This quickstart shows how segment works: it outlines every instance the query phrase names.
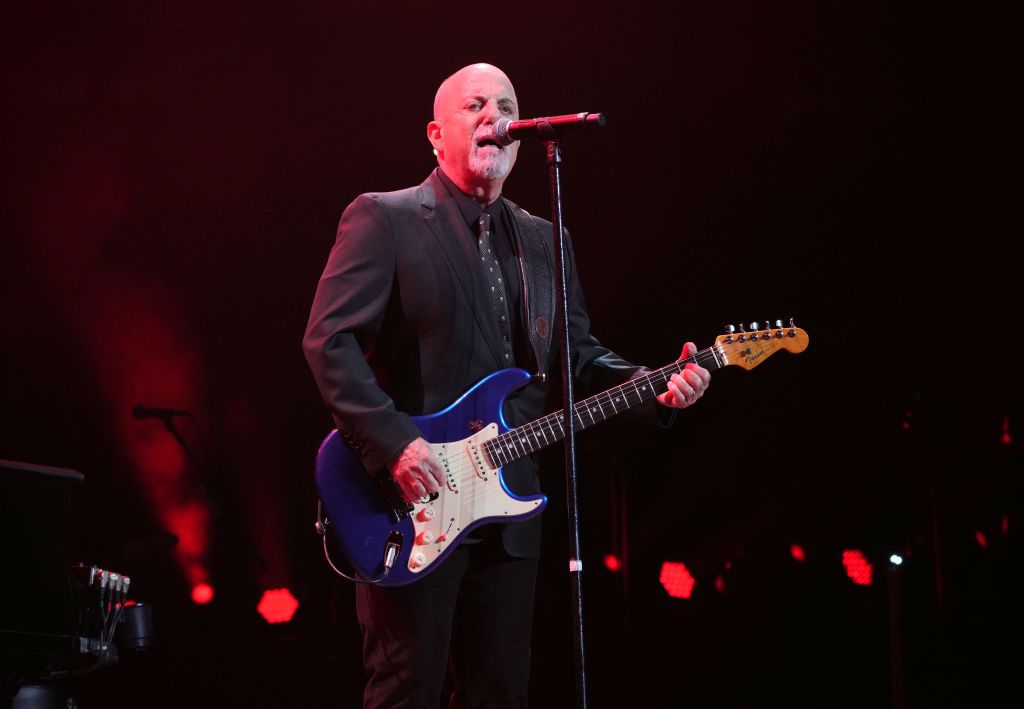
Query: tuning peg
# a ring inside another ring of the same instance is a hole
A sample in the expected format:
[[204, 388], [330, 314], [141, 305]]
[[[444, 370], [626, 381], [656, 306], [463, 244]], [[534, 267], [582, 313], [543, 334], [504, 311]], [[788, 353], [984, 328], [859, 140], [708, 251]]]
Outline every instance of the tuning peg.
[[724, 329], [726, 334], [730, 335], [735, 333], [736, 329], [734, 325], [730, 324], [727, 324]]
[[746, 331], [744, 328], [744, 326], [741, 322], [738, 327], [739, 332], [741, 333], [745, 333]]
[[757, 321], [752, 321], [750, 324], [750, 328], [752, 331], [756, 331], [760, 329], [759, 326], [759, 322]]
[[795, 325], [794, 318], [790, 317], [792, 318], [789, 318], [789, 326], [791, 327], [795, 327]]
[[783, 326], [783, 322], [780, 318], [775, 320], [775, 325], [774, 325], [776, 329], [781, 329]]

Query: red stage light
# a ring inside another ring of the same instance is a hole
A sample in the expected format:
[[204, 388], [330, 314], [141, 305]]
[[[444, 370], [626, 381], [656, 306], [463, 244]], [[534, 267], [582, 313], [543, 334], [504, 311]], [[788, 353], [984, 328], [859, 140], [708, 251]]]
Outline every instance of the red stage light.
[[621, 569], [621, 561], [613, 554], [607, 554], [604, 558], [604, 565], [610, 572], [615, 573], [619, 572]]
[[986, 536], [983, 531], [979, 530], [975, 530], [975, 538], [979, 546], [984, 549], [988, 548], [988, 541]]
[[666, 562], [662, 566], [660, 576], [660, 582], [671, 597], [689, 599], [696, 581], [682, 562]]
[[793, 559], [797, 561], [802, 563], [806, 561], [806, 554], [804, 550], [801, 545], [797, 544], [791, 544], [790, 549], [790, 553]]
[[720, 594], [724, 594], [726, 589], [725, 579], [723, 574], [718, 574], [714, 581], [714, 587]]
[[214, 599], [214, 589], [209, 583], [199, 583], [192, 587], [192, 599], [194, 603], [201, 605], [209, 604]]
[[860, 550], [852, 550], [848, 549], [843, 551], [842, 561], [848, 576], [853, 583], [864, 586], [871, 585], [872, 579], [873, 568]]
[[265, 591], [258, 605], [257, 609], [261, 616], [269, 623], [285, 623], [290, 621], [298, 608], [299, 603], [287, 588], [273, 589]]

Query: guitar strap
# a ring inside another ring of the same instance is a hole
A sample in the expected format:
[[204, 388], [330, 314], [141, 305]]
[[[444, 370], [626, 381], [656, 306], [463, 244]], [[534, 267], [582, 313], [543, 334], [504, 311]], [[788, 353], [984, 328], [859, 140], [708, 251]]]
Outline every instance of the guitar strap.
[[524, 309], [527, 320], [527, 334], [536, 359], [538, 376], [543, 376], [546, 372], [551, 345], [551, 329], [555, 322], [554, 263], [550, 241], [541, 231], [532, 215], [509, 200], [503, 198], [514, 223], [515, 242], [520, 264]]

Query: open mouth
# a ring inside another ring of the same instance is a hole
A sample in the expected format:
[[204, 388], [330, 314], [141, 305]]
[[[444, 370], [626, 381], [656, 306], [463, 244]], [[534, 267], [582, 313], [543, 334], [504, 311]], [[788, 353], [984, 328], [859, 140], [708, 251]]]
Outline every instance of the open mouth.
[[494, 140], [490, 138], [484, 138], [476, 142], [477, 147], [480, 148], [490, 146], [494, 147], [502, 151], [504, 148]]

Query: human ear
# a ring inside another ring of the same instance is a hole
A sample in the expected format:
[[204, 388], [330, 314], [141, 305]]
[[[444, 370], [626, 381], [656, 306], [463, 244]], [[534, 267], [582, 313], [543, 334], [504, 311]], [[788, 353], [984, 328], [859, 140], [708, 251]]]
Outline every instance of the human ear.
[[435, 153], [440, 157], [443, 152], [443, 131], [441, 125], [436, 121], [431, 121], [427, 127], [427, 136], [434, 149]]

